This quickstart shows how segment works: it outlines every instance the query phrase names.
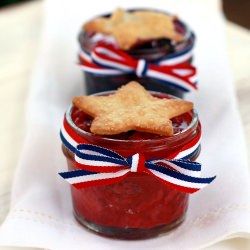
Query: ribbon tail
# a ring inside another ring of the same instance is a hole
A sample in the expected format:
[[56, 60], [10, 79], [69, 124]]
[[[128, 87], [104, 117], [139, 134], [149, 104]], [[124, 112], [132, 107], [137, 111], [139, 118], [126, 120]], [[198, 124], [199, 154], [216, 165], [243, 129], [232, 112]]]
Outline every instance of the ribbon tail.
[[167, 167], [168, 168], [172, 169], [182, 174], [194, 177], [200, 177], [201, 175], [201, 164], [187, 160], [183, 159], [179, 160], [172, 160], [161, 159], [157, 160], [151, 161], [149, 162], [151, 163]]
[[193, 90], [197, 90], [197, 85], [192, 82], [176, 74], [168, 72], [167, 74], [164, 70], [161, 70], [152, 65], [151, 64], [146, 72], [145, 76], [157, 79], [158, 80], [164, 84], [172, 86], [177, 88], [185, 92], [188, 92]]
[[[183, 185], [177, 184], [173, 181], [165, 180], [161, 178], [159, 178], [161, 182], [162, 182], [172, 188], [181, 192], [188, 193], [188, 194], [192, 194], [199, 191], [200, 190], [204, 188], [212, 182], [216, 177], [214, 176], [215, 177], [211, 177], [209, 182], [205, 184], [204, 184], [201, 186], [200, 184], [199, 187], [188, 187], [187, 185]], [[209, 178], [204, 178], [207, 179]], [[158, 177], [157, 175], [156, 177]]]
[[77, 170], [66, 172], [59, 173], [59, 175], [67, 181], [67, 182], [73, 186], [78, 189], [103, 185], [111, 184], [117, 182], [121, 180], [130, 172], [127, 168], [126, 170], [122, 170], [112, 173], [114, 172], [108, 173], [99, 173], [83, 170]]
[[169, 167], [164, 167], [156, 164], [146, 163], [149, 170], [152, 174], [164, 183], [179, 191], [189, 193], [193, 193], [198, 191], [206, 186], [212, 182], [216, 177], [203, 178], [191, 176], [184, 174], [168, 168]]

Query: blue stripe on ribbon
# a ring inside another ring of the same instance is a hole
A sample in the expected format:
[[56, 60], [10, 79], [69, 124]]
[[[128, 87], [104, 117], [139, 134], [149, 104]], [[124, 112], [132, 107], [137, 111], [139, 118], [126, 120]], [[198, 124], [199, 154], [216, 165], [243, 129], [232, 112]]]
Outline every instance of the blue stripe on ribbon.
[[[145, 59], [145, 62], [144, 62], [144, 68], [143, 68], [143, 71], [141, 73], [142, 78], [144, 76], [145, 76], [148, 69], [149, 64], [148, 63]], [[136, 70], [135, 70], [136, 71]], [[135, 73], [136, 73], [136, 72]]]
[[125, 74], [134, 73], [134, 70], [133, 69], [129, 70], [125, 70], [119, 67], [119, 65], [114, 66], [108, 65], [104, 63], [102, 63], [98, 61], [93, 58], [92, 57], [92, 62], [99, 66], [103, 67], [107, 69], [109, 69], [120, 70], [122, 74], [127, 73]]
[[118, 159], [104, 156], [100, 156], [96, 155], [86, 154], [76, 150], [75, 155], [84, 160], [88, 160], [93, 161], [100, 162], [100, 166], [101, 164], [101, 162], [107, 162], [117, 164], [122, 166], [126, 166], [127, 164], [127, 162], [123, 160]]
[[162, 79], [155, 76], [151, 77], [152, 76], [146, 76], [149, 78], [153, 78], [158, 81], [158, 82], [163, 84], [166, 85], [167, 85], [171, 87], [171, 86], [175, 88], [179, 89], [185, 92], [190, 92], [190, 90], [179, 85], [174, 83], [174, 82], [167, 81]]
[[67, 147], [71, 152], [75, 153], [75, 147], [70, 144], [65, 138], [61, 130], [60, 131], [60, 137], [62, 141], [62, 142], [66, 148]]
[[78, 150], [80, 151], [84, 150], [93, 151], [94, 153], [96, 152], [106, 156], [119, 159], [124, 160], [124, 158], [122, 156], [115, 152], [111, 150], [98, 146], [90, 144], [79, 144], [77, 147]]
[[[90, 73], [98, 77], [98, 76], [101, 77], [109, 75], [110, 77], [110, 74], [106, 74], [102, 72], [98, 72], [98, 70], [94, 72], [91, 71], [87, 69], [83, 69], [88, 73]], [[133, 75], [134, 73], [134, 71], [128, 72], [122, 72], [121, 70], [117, 69], [116, 70], [120, 72], [115, 74], [116, 75], [120, 75], [118, 76], [123, 75], [126, 73], [126, 75]]]
[[196, 150], [187, 155], [181, 158], [182, 159], [187, 160], [191, 158], [198, 153], [198, 150], [199, 152], [201, 148], [200, 144], [197, 148], [198, 149], [194, 149]]
[[182, 159], [180, 160], [167, 160], [170, 162], [177, 165], [182, 168], [188, 170], [197, 171], [201, 171], [201, 164], [200, 164], [196, 162], [189, 161], [189, 160]]
[[196, 172], [200, 172], [201, 170], [201, 164], [199, 164], [199, 163], [184, 159], [185, 158], [180, 158], [182, 159], [175, 160], [157, 159], [152, 160], [148, 160], [147, 163], [154, 164], [161, 166], [161, 163], [163, 163], [167, 164], [168, 162], [172, 163], [185, 170], [195, 171]]
[[[78, 144], [76, 151], [75, 150], [75, 155], [79, 157], [80, 159], [93, 161], [98, 162], [100, 162], [100, 166], [102, 162], [105, 162], [117, 164], [121, 166], [126, 166], [127, 164], [126, 160], [121, 156], [115, 152], [98, 146], [87, 144], [80, 144], [79, 146]], [[85, 151], [90, 151], [94, 154], [90, 154]], [[98, 155], [94, 153], [99, 153], [103, 155]]]
[[84, 170], [73, 170], [75, 171], [65, 172], [59, 173], [59, 175], [63, 177], [65, 179], [67, 179], [77, 177], [96, 174], [98, 173]]
[[126, 160], [127, 164], [130, 166], [132, 166], [132, 155], [130, 158], [129, 156]]
[[[207, 184], [212, 182], [215, 178], [216, 177], [206, 178], [202, 178], [189, 176], [176, 171], [162, 166], [146, 162], [146, 166], [150, 169], [157, 171], [167, 176], [173, 177], [173, 178], [181, 180], [192, 183], [198, 183]], [[175, 162], [176, 166], [177, 165], [179, 164]]]

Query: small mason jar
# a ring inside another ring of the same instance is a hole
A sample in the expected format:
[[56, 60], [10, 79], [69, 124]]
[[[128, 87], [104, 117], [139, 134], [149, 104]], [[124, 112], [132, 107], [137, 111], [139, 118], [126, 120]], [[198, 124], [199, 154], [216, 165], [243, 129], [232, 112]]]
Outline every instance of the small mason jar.
[[[144, 59], [148, 63], [157, 63], [162, 60], [166, 60], [174, 58], [178, 61], [183, 55], [189, 51], [189, 54], [182, 63], [186, 63], [191, 64], [193, 56], [192, 51], [195, 41], [195, 36], [186, 23], [178, 19], [174, 20], [175, 29], [184, 36], [184, 40], [181, 42], [174, 42], [168, 39], [156, 39], [143, 43], [138, 44], [133, 48], [127, 51], [124, 51], [134, 59]], [[84, 71], [84, 78], [86, 93], [91, 94], [106, 91], [114, 90], [130, 81], [136, 81], [143, 85], [148, 90], [166, 93], [182, 98], [185, 92], [183, 89], [177, 88], [174, 84], [170, 82], [166, 84], [152, 77], [138, 76], [134, 73], [125, 73], [109, 75]], [[94, 38], [93, 40], [94, 34], [93, 33], [82, 30], [79, 34], [78, 38], [81, 50], [89, 56], [98, 42]], [[109, 17], [110, 13], [102, 16], [105, 17]], [[80, 65], [81, 63], [81, 56], [79, 56]], [[135, 11], [136, 10], [128, 10], [130, 11]]]
[[[177, 227], [184, 221], [188, 205], [189, 194], [177, 190], [163, 183], [153, 176], [145, 173], [134, 172], [130, 172], [124, 179], [116, 183], [78, 189], [71, 187], [72, 199], [75, 217], [80, 224], [100, 235], [114, 238], [125, 239], [142, 239], [154, 237], [168, 232]], [[196, 111], [189, 112], [172, 119], [174, 130], [174, 135], [169, 137], [137, 132], [129, 132], [113, 136], [102, 136], [93, 134], [88, 130], [92, 119], [83, 112], [73, 106], [66, 113], [64, 120], [72, 130], [76, 132], [77, 136], [85, 142], [112, 150], [127, 158], [137, 153], [143, 154], [146, 160], [148, 159], [167, 158], [174, 153], [178, 151], [193, 140], [201, 131], [201, 127]], [[62, 143], [62, 149], [63, 153], [66, 158], [69, 172], [77, 169], [74, 159], [74, 154]], [[195, 152], [188, 160], [195, 161], [200, 153], [200, 145]], [[162, 98], [173, 98], [173, 97], [162, 93], [150, 92], [155, 96]], [[98, 93], [98, 95], [106, 95], [114, 92], [111, 92]]]

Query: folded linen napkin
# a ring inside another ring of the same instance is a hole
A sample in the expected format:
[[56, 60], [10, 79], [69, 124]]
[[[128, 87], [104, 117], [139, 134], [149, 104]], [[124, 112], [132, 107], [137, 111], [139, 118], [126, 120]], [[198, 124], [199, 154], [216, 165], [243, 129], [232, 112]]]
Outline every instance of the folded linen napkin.
[[225, 239], [236, 237], [250, 237], [250, 185], [247, 169], [246, 154], [242, 127], [236, 106], [232, 79], [229, 69], [225, 50], [224, 31], [224, 20], [218, 7], [218, 1], [214, 0], [201, 1], [195, 0], [156, 1], [148, 0], [144, 2], [128, 0], [121, 7], [136, 7], [141, 6], [158, 8], [177, 14], [187, 21], [197, 34], [197, 41], [195, 53], [195, 62], [199, 69], [199, 92], [191, 94], [187, 94], [186, 98], [194, 101], [203, 125], [203, 133], [202, 152], [199, 160], [203, 165], [203, 175], [208, 176], [216, 174], [217, 178], [212, 184], [196, 194], [192, 195], [186, 221], [177, 229], [165, 236], [143, 241], [125, 241], [109, 239], [97, 236], [85, 230], [74, 220], [68, 184], [56, 174], [66, 168], [66, 163], [61, 151], [59, 135], [59, 130], [63, 115], [73, 96], [83, 93], [82, 76], [80, 71], [75, 64], [78, 46], [76, 39], [77, 34], [82, 23], [93, 16], [110, 11], [122, 4], [117, 0], [107, 0], [103, 2], [93, 0], [87, 3], [79, 0], [47, 0], [46, 5], [46, 16], [42, 47], [34, 72], [31, 91], [28, 104], [27, 117], [28, 128], [22, 154], [15, 177], [12, 195], [12, 206], [8, 216], [0, 229], [0, 245], [44, 248], [53, 250], [84, 249], [155, 249], [199, 249]]

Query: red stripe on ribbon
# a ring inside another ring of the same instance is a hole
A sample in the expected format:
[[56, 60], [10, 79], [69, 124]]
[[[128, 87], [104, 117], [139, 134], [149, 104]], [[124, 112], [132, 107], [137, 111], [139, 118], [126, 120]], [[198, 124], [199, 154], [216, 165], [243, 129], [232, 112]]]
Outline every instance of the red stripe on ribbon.
[[191, 148], [197, 144], [201, 139], [201, 135], [202, 133], [200, 128], [198, 131], [198, 135], [197, 133], [196, 135], [191, 141], [187, 143], [181, 148], [179, 150], [168, 156], [168, 159], [175, 159], [176, 156], [180, 153]]
[[66, 117], [64, 117], [63, 124], [64, 127], [69, 136], [75, 141], [79, 144], [84, 143], [88, 143], [88, 141], [83, 138], [81, 138], [83, 137], [76, 132], [76, 131], [71, 128], [66, 119]]

